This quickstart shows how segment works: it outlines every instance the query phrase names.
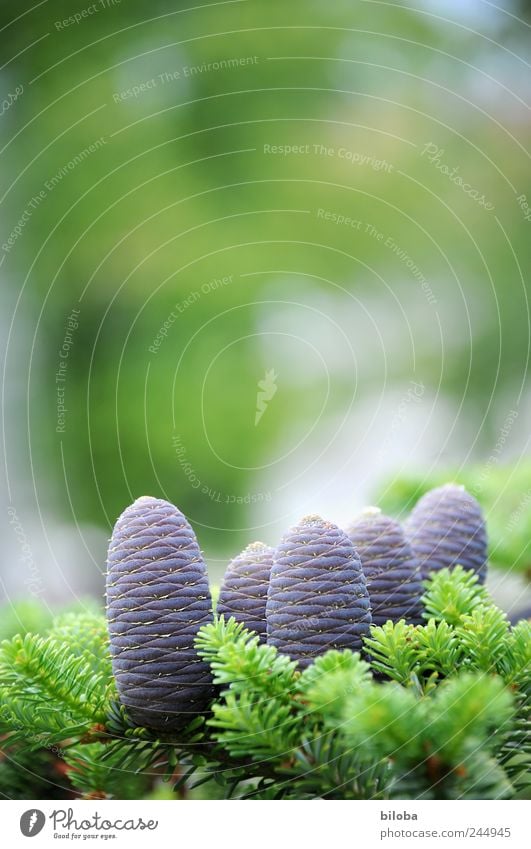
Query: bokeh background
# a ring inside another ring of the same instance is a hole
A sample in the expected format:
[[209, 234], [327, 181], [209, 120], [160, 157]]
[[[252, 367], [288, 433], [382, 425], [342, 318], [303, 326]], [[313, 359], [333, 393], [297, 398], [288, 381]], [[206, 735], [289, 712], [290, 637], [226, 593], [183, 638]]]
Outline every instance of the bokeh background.
[[419, 0], [415, 3], [296, 0], [235, 0], [207, 3], [127, 0], [4, 2], [0, 5], [1, 69], [0, 337], [2, 369], [2, 470], [0, 479], [2, 592], [8, 600], [24, 597], [55, 605], [90, 595], [102, 599], [106, 544], [116, 517], [136, 497], [147, 493], [174, 501], [192, 521], [215, 582], [230, 557], [255, 538], [274, 544], [288, 526], [310, 511], [344, 523], [366, 503], [376, 501], [400, 516], [427, 486], [449, 479], [462, 480], [483, 501], [492, 532], [493, 587], [508, 609], [525, 606], [531, 522], [531, 467], [529, 463], [529, 269], [531, 224], [530, 115], [531, 3], [476, 0]]

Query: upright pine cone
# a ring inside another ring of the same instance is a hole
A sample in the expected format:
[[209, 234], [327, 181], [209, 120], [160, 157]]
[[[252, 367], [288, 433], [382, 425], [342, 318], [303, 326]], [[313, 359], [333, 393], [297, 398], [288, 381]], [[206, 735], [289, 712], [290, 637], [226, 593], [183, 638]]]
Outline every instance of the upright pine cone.
[[476, 499], [461, 486], [448, 484], [432, 490], [422, 497], [413, 510], [405, 525], [405, 530], [414, 552], [419, 561], [423, 578], [427, 578], [430, 572], [460, 564], [463, 568], [473, 571], [478, 575], [480, 583], [484, 583], [487, 566], [487, 542], [485, 524], [480, 506]]
[[246, 547], [240, 554], [231, 561], [226, 570], [221, 589], [217, 608], [217, 612], [224, 615], [226, 619], [233, 616], [237, 622], [241, 623], [258, 634], [262, 642], [266, 642], [266, 603], [271, 569], [273, 561], [274, 549], [261, 542], [255, 542]]
[[184, 726], [206, 707], [212, 694], [209, 666], [199, 658], [194, 647], [194, 639], [201, 625], [212, 621], [211, 600], [206, 569], [194, 532], [183, 514], [169, 502], [149, 497], [141, 497], [125, 510], [115, 525], [108, 552], [107, 593], [107, 612], [113, 670], [120, 698], [135, 723], [153, 728], [171, 730]]
[[331, 648], [359, 650], [362, 646], [362, 636], [368, 633], [371, 618], [369, 598], [359, 556], [346, 534], [335, 525], [317, 516], [308, 516], [286, 534], [276, 551], [271, 573], [266, 609], [267, 627], [267, 641], [304, 667], [310, 664], [315, 657]]
[[389, 619], [394, 622], [403, 619], [413, 624], [423, 623], [421, 598], [423, 591], [422, 580], [419, 565], [399, 523], [381, 513], [378, 508], [367, 508], [347, 529], [347, 533], [360, 557], [367, 584], [371, 606], [373, 624], [382, 625]]

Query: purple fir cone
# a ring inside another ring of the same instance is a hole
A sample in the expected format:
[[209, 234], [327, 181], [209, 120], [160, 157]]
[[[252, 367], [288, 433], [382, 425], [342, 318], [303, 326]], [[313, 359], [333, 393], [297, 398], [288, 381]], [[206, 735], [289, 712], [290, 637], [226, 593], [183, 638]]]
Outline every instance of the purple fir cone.
[[125, 510], [115, 525], [108, 552], [107, 593], [107, 613], [113, 670], [120, 699], [136, 724], [158, 729], [173, 730], [184, 726], [206, 708], [213, 692], [209, 667], [195, 652], [194, 640], [200, 627], [212, 620], [211, 600], [206, 569], [194, 532], [183, 514], [171, 503], [150, 497], [141, 497]]
[[238, 623], [243, 623], [245, 627], [256, 632], [260, 637], [261, 642], [266, 642], [266, 603], [271, 569], [273, 561], [274, 549], [260, 542], [255, 542], [246, 547], [241, 553], [230, 562], [224, 576], [216, 612], [227, 619], [233, 616]]
[[268, 643], [298, 662], [301, 667], [306, 667], [319, 655], [330, 649], [362, 649], [362, 636], [368, 633], [371, 619], [369, 598], [360, 559], [352, 543], [341, 529], [317, 516], [308, 516], [286, 534], [276, 551], [271, 574], [266, 610]]
[[447, 484], [430, 491], [420, 499], [405, 524], [405, 530], [415, 555], [419, 561], [423, 578], [427, 578], [431, 572], [460, 564], [465, 569], [475, 572], [481, 584], [485, 581], [487, 566], [487, 541], [485, 524], [481, 508], [476, 499], [461, 486], [453, 484]]
[[389, 620], [396, 622], [401, 619], [413, 624], [423, 624], [421, 596], [423, 592], [422, 579], [419, 565], [399, 523], [381, 513], [378, 508], [367, 508], [347, 529], [347, 533], [360, 557], [367, 584], [370, 599], [373, 624], [382, 625]]

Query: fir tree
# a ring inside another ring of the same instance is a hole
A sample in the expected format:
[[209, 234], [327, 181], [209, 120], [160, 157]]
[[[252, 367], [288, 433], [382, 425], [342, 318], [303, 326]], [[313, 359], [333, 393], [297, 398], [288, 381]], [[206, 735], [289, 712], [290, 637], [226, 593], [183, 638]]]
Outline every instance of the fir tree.
[[132, 798], [207, 794], [211, 797], [395, 799], [432, 798], [524, 798], [529, 795], [531, 775], [531, 626], [525, 620], [512, 627], [471, 572], [458, 567], [437, 572], [427, 583], [424, 599], [426, 624], [417, 626], [402, 620], [372, 627], [364, 640], [365, 659], [356, 651], [329, 649], [303, 669], [235, 620], [216, 617], [197, 632], [196, 650], [211, 671], [217, 691], [206, 711], [181, 728], [160, 730], [138, 726], [120, 702], [113, 678], [105, 618], [100, 612], [73, 612], [59, 617], [40, 634], [17, 635], [1, 644], [0, 655], [2, 759], [0, 763], [0, 790], [6, 797], [29, 798]]

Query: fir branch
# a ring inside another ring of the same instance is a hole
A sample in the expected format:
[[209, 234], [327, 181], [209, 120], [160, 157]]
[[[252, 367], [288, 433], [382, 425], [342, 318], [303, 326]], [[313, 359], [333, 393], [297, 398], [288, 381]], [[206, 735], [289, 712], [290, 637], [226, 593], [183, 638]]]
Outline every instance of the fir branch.
[[249, 756], [256, 760], [287, 757], [291, 754], [291, 750], [300, 733], [300, 717], [292, 715], [291, 706], [273, 698], [261, 701], [256, 699], [255, 693], [239, 693], [227, 692], [223, 703], [214, 703], [213, 708], [213, 718], [207, 722], [216, 732], [215, 739], [224, 746], [232, 757], [241, 758]]
[[373, 628], [364, 641], [371, 663], [349, 650], [325, 652], [300, 673], [292, 661], [233, 620], [220, 617], [200, 630], [195, 646], [211, 668], [218, 691], [210, 710], [176, 732], [139, 727], [118, 701], [110, 669], [108, 640], [103, 617], [96, 613], [70, 613], [56, 619], [46, 636], [21, 635], [0, 646], [0, 692], [3, 702], [0, 725], [7, 757], [0, 765], [0, 783], [10, 781], [11, 765], [34, 756], [46, 782], [59, 759], [58, 788], [90, 798], [133, 798], [150, 793], [154, 783], [166, 778], [180, 795], [193, 786], [232, 798], [512, 798], [529, 790], [531, 756], [531, 626], [525, 621], [512, 628], [471, 574], [459, 569], [440, 571], [429, 583], [425, 600], [432, 615], [424, 626], [407, 625], [402, 621]]
[[67, 738], [79, 738], [96, 726], [103, 726], [106, 717], [109, 676], [106, 666], [100, 673], [82, 656], [75, 656], [68, 645], [61, 643], [50, 637], [45, 638], [33, 635], [27, 635], [2, 643], [0, 654], [0, 697], [2, 704], [0, 719], [0, 729], [8, 734], [11, 742], [17, 741], [20, 745], [32, 749], [59, 743]]
[[[390, 765], [395, 779], [390, 782], [389, 793], [399, 798], [408, 798], [413, 790], [415, 797], [438, 798], [454, 798], [472, 788], [476, 781], [484, 780], [478, 772], [477, 752], [488, 755], [489, 773], [492, 779], [492, 761], [490, 755], [501, 746], [504, 726], [509, 722], [512, 711], [512, 697], [500, 678], [486, 677], [477, 673], [463, 673], [441, 684], [433, 695], [417, 697], [412, 689], [406, 689], [392, 682], [363, 690], [346, 702], [341, 728], [348, 741]], [[490, 784], [489, 798], [510, 795], [510, 781], [502, 766], [496, 767], [496, 782]], [[487, 792], [485, 779], [482, 792]]]
[[233, 758], [248, 756], [257, 759], [281, 756], [289, 752], [302, 718], [292, 714], [293, 692], [296, 676], [296, 664], [277, 652], [276, 648], [259, 642], [259, 637], [246, 629], [231, 617], [226, 624], [223, 616], [200, 630], [196, 642], [198, 653], [210, 663], [215, 683], [223, 687], [222, 699], [212, 705], [213, 716], [207, 724], [215, 730], [215, 739], [224, 746]]
[[320, 717], [325, 721], [330, 720], [334, 722], [343, 705], [344, 699], [353, 692], [360, 688], [368, 685], [372, 678], [369, 664], [362, 660], [359, 654], [347, 649], [342, 651], [331, 650], [316, 659], [314, 663], [305, 669], [298, 680], [296, 686], [298, 697], [302, 703], [307, 705], [308, 715], [317, 714], [313, 717], [314, 721]]
[[439, 677], [444, 678], [453, 674], [459, 669], [463, 659], [463, 647], [455, 630], [444, 619], [438, 622], [434, 619], [430, 619], [424, 627], [418, 627], [415, 631], [415, 647], [417, 655], [417, 665], [415, 670], [418, 675], [433, 672]]
[[434, 749], [440, 757], [451, 763], [459, 763], [463, 755], [467, 756], [480, 745], [489, 751], [493, 751], [502, 743], [503, 733], [513, 714], [513, 698], [500, 677], [486, 676], [480, 673], [463, 673], [441, 684], [430, 701], [426, 702], [430, 727], [430, 736], [433, 741]]
[[494, 672], [502, 665], [502, 661], [506, 653], [509, 633], [509, 624], [504, 613], [493, 605], [478, 604], [473, 610], [471, 614], [462, 616], [460, 623], [456, 628], [456, 634], [462, 646], [466, 661], [471, 667], [489, 672]]
[[260, 644], [258, 636], [245, 628], [231, 617], [227, 623], [222, 615], [213, 622], [201, 628], [196, 639], [196, 647], [199, 654], [209, 662], [214, 676], [214, 683], [222, 687], [230, 686], [232, 692], [239, 693], [253, 691], [257, 698], [269, 698], [275, 696], [288, 702], [297, 676], [295, 663], [286, 656], [278, 653], [277, 649], [270, 645]]
[[389, 621], [382, 626], [371, 626], [370, 635], [363, 639], [367, 650], [372, 659], [371, 663], [374, 668], [385, 675], [406, 686], [411, 682], [413, 673], [418, 664], [418, 655], [416, 639], [416, 626], [406, 623], [404, 619], [394, 623]]
[[460, 565], [452, 569], [445, 568], [431, 575], [425, 583], [426, 591], [423, 598], [425, 611], [424, 615], [427, 619], [432, 618], [439, 622], [443, 620], [452, 625], [459, 625], [464, 615], [472, 613], [476, 606], [489, 604], [490, 599], [486, 590], [478, 581], [478, 576], [474, 572], [463, 569]]
[[340, 730], [335, 729], [303, 740], [295, 752], [291, 763], [278, 769], [277, 788], [282, 791], [284, 798], [371, 799], [388, 798], [389, 781], [392, 773], [388, 762], [376, 760], [373, 755], [369, 757], [357, 747], [346, 746], [344, 737]]
[[498, 659], [498, 668], [508, 684], [525, 689], [530, 686], [531, 674], [531, 621], [521, 620], [511, 630], [505, 642], [505, 655]]
[[[161, 775], [161, 767], [165, 768], [168, 762], [167, 753], [152, 745], [136, 746], [118, 741], [108, 745], [98, 742], [79, 744], [69, 747], [65, 754], [68, 776], [72, 785], [85, 798], [107, 798], [136, 799], [144, 796], [151, 786], [153, 778]], [[158, 758], [162, 763], [158, 770], [154, 766]]]

